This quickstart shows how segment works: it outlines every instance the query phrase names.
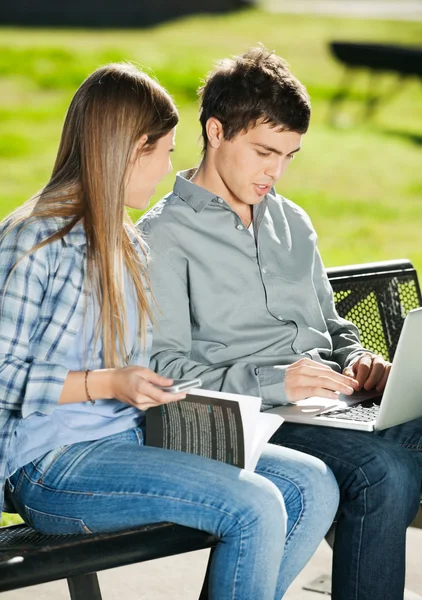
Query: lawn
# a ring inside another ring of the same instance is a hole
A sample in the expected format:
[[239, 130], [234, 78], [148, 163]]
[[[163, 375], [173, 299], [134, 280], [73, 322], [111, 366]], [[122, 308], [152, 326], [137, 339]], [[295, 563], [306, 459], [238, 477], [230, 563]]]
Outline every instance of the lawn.
[[[370, 40], [417, 44], [422, 38], [422, 23], [350, 20], [267, 14], [255, 8], [230, 15], [187, 18], [146, 30], [83, 31], [4, 28], [0, 30], [0, 132], [0, 217], [35, 192], [48, 179], [56, 151], [65, 110], [76, 87], [91, 70], [108, 61], [132, 60], [154, 73], [175, 97], [181, 114], [174, 164], [175, 170], [196, 164], [200, 156], [196, 93], [198, 83], [216, 59], [239, 52], [260, 41], [286, 58], [295, 74], [308, 86], [313, 102], [313, 122], [304, 142], [302, 152], [278, 186], [279, 192], [303, 206], [310, 214], [319, 233], [321, 250], [327, 265], [405, 257], [409, 257], [422, 270], [422, 246], [420, 242], [420, 225], [422, 214], [422, 85], [415, 79], [399, 84], [403, 89], [383, 104], [372, 120], [364, 122], [358, 116], [369, 78], [365, 72], [359, 76], [343, 115], [341, 128], [332, 128], [327, 121], [330, 98], [336, 90], [343, 70], [329, 54], [328, 43], [331, 39]], [[169, 176], [157, 190], [156, 200], [171, 188], [173, 176]], [[394, 77], [385, 75], [379, 83], [386, 91], [394, 85]]]
[[[145, 30], [111, 30], [103, 31], [0, 28], [0, 218], [41, 187], [48, 179], [56, 152], [65, 111], [76, 88], [93, 69], [108, 61], [131, 60], [144, 67], [169, 89], [176, 101], [181, 115], [173, 164], [175, 171], [197, 164], [200, 158], [199, 127], [197, 116], [196, 87], [216, 59], [240, 52], [260, 41], [283, 56], [310, 92], [313, 104], [313, 119], [301, 152], [278, 187], [278, 191], [304, 207], [309, 213], [318, 231], [323, 258], [327, 266], [404, 257], [410, 258], [422, 273], [421, 222], [422, 218], [422, 85], [414, 78], [397, 84], [402, 88], [383, 104], [370, 122], [359, 118], [368, 81], [366, 72], [359, 75], [341, 118], [341, 128], [328, 125], [329, 101], [337, 89], [343, 69], [330, 55], [327, 42], [334, 39], [377, 41], [418, 44], [422, 38], [422, 23], [415, 23], [267, 14], [257, 9], [249, 9], [236, 14], [187, 18]], [[170, 174], [157, 190], [154, 202], [171, 189], [173, 178]], [[393, 76], [384, 75], [379, 83], [385, 91], [397, 87]]]

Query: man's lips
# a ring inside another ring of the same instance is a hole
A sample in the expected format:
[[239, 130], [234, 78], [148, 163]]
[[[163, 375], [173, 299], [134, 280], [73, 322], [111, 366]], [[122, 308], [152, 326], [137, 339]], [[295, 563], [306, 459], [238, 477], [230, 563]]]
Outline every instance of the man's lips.
[[260, 184], [256, 184], [254, 183], [253, 185], [256, 191], [259, 195], [263, 195], [267, 194], [270, 190], [271, 189], [271, 185]]

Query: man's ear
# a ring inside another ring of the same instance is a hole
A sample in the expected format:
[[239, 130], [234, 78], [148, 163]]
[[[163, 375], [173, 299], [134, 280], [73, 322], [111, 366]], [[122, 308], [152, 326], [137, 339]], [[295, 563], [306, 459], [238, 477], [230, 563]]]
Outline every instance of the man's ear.
[[206, 131], [208, 140], [208, 144], [215, 149], [219, 147], [221, 143], [224, 138], [224, 133], [222, 124], [219, 120], [214, 117], [210, 117], [207, 121], [206, 126]]

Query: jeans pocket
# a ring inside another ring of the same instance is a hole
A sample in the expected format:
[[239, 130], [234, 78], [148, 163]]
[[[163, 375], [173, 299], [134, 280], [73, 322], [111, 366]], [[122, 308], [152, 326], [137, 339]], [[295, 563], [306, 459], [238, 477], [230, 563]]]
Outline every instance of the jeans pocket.
[[24, 519], [26, 523], [39, 532], [46, 534], [91, 534], [92, 532], [85, 524], [83, 520], [81, 519], [50, 514], [33, 509], [25, 505], [24, 509], [25, 513]]

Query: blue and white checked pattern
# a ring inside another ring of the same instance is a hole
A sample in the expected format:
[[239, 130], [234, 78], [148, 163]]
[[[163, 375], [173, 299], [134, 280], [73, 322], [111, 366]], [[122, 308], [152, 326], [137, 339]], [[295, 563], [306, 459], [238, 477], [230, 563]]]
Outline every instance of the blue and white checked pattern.
[[[38, 249], [35, 253], [25, 256], [30, 249], [62, 228], [67, 222], [58, 218], [42, 221], [33, 221], [17, 228], [1, 239], [5, 226], [0, 227], [0, 296], [3, 300], [0, 315], [0, 515], [3, 504], [5, 475], [10, 441], [19, 420], [35, 412], [46, 415], [51, 414], [58, 402], [68, 371], [64, 366], [67, 353], [74, 337], [83, 324], [86, 303], [85, 280], [86, 258], [86, 237], [81, 221], [63, 238]], [[137, 364], [138, 356], [136, 352], [131, 358], [132, 364]], [[18, 260], [18, 265], [11, 275], [12, 269]]]

